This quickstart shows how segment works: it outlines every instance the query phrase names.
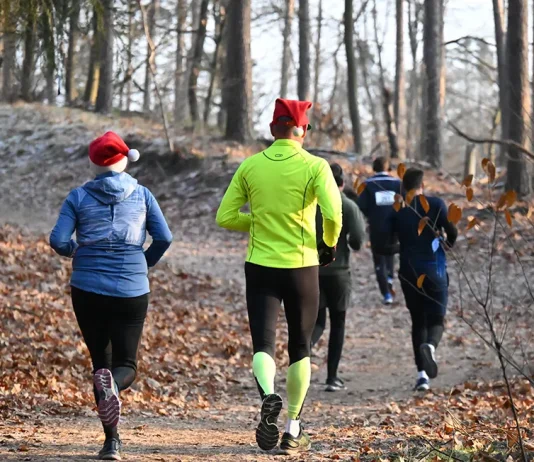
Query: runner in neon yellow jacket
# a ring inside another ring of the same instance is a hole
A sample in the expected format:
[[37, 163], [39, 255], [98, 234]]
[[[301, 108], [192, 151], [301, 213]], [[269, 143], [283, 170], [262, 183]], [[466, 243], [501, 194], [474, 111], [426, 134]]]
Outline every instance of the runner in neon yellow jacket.
[[[309, 385], [311, 373], [310, 354], [311, 337], [317, 317], [319, 301], [318, 270], [318, 245], [326, 262], [331, 258], [342, 227], [341, 196], [328, 163], [304, 150], [302, 144], [309, 126], [306, 113], [312, 103], [277, 99], [271, 129], [275, 141], [269, 148], [245, 160], [237, 170], [218, 210], [216, 220], [219, 225], [231, 230], [249, 232], [250, 236], [245, 267], [248, 311], [254, 351], [253, 372], [263, 401], [260, 423], [256, 431], [256, 439], [261, 449], [268, 450], [278, 445], [279, 435], [276, 422], [282, 407], [282, 399], [274, 390], [275, 367], [274, 356], [276, 324], [282, 301], [288, 325], [290, 365], [287, 380], [288, 408], [288, 422], [280, 446], [285, 453], [292, 453], [310, 449], [309, 437], [301, 430], [300, 416]], [[317, 202], [323, 215], [323, 240], [317, 244], [315, 221]], [[239, 211], [247, 202], [250, 207], [250, 214]]]

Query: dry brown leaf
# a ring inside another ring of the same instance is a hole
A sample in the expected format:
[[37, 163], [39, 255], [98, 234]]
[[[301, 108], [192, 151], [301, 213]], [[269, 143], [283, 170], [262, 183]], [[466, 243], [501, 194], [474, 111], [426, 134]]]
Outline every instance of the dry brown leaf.
[[458, 224], [462, 217], [462, 211], [456, 204], [452, 203], [451, 203], [448, 210], [448, 215], [447, 217], [450, 222], [456, 225]]
[[467, 230], [469, 230], [473, 228], [475, 226], [480, 224], [480, 221], [475, 217], [474, 217], [470, 219], [467, 226]]
[[474, 193], [472, 188], [470, 187], [469, 186], [466, 190], [466, 197], [469, 202], [471, 202], [473, 199]]
[[366, 187], [366, 183], [362, 183], [358, 186], [357, 191], [358, 196], [362, 194]]
[[504, 192], [499, 198], [496, 205], [496, 209], [499, 210], [505, 206], [506, 202], [506, 195]]
[[504, 213], [505, 213], [505, 215], [506, 221], [509, 227], [511, 228], [513, 225], [512, 217], [510, 212], [507, 208]]
[[359, 177], [356, 177], [356, 178], [353, 184], [353, 189], [356, 191], [357, 190], [360, 183], [360, 181]]
[[468, 174], [464, 179], [462, 183], [462, 186], [471, 187], [473, 179], [474, 176], [472, 174]]
[[401, 209], [402, 205], [400, 202], [395, 202], [393, 205], [394, 210], [397, 212]]
[[418, 277], [417, 282], [417, 288], [421, 289], [423, 285], [424, 281], [426, 277], [426, 274], [422, 274]]
[[488, 158], [483, 158], [481, 162], [481, 167], [482, 165], [483, 170], [486, 170], [486, 168], [488, 164], [490, 161], [490, 159]]
[[505, 199], [507, 207], [512, 207], [515, 203], [517, 200], [517, 193], [513, 190], [511, 190], [505, 193]]
[[427, 213], [428, 213], [430, 209], [430, 207], [427, 198], [423, 195], [421, 195], [419, 196], [420, 202], [426, 214]]
[[397, 168], [397, 173], [399, 178], [402, 180], [406, 171], [406, 168], [404, 163], [400, 163]]
[[496, 169], [494, 164], [492, 163], [494, 162], [489, 161], [486, 167], [489, 180], [490, 183], [493, 183], [495, 181], [496, 175]]
[[429, 218], [430, 217], [424, 217], [419, 221], [418, 228], [418, 235], [420, 236], [428, 222]]

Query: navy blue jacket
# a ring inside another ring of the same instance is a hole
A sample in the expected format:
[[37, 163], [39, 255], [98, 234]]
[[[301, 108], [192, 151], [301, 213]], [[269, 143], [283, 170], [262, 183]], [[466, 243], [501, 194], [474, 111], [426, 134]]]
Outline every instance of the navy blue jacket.
[[386, 173], [379, 173], [366, 180], [366, 185], [365, 189], [359, 197], [357, 203], [360, 209], [368, 219], [371, 246], [374, 252], [378, 253], [385, 252], [391, 254], [398, 252], [398, 242], [394, 240], [389, 228], [390, 221], [393, 213], [395, 213], [393, 206], [395, 194], [400, 194], [401, 188], [401, 181], [397, 178], [395, 178]]
[[[400, 244], [400, 273], [406, 278], [415, 280], [417, 275], [425, 274], [437, 284], [447, 285], [446, 266], [446, 257], [443, 245], [445, 241], [450, 248], [454, 245], [458, 233], [456, 227], [447, 219], [447, 208], [443, 200], [438, 197], [426, 197], [430, 207], [426, 214], [418, 197], [414, 198], [410, 207], [405, 207], [394, 213], [391, 222], [391, 232], [397, 236]], [[418, 229], [421, 217], [429, 217], [428, 224], [419, 236]], [[433, 247], [433, 243], [438, 236], [439, 241]]]

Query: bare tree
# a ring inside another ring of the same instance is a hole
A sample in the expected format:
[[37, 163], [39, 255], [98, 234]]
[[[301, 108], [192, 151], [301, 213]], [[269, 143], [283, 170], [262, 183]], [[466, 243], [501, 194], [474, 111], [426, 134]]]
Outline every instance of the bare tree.
[[133, 48], [135, 28], [134, 22], [135, 14], [135, 0], [128, 0], [128, 29], [127, 36], [126, 59], [127, 76], [125, 76], [126, 96], [126, 111], [130, 111], [132, 102], [132, 82], [134, 70], [133, 67]]
[[22, 66], [21, 87], [21, 98], [26, 101], [31, 101], [32, 97], [33, 84], [35, 69], [35, 55], [37, 32], [38, 4], [36, 0], [26, 0], [24, 3], [24, 17], [26, 24], [25, 23], [24, 42], [24, 57]]
[[290, 72], [291, 56], [291, 46], [292, 26], [294, 14], [294, 0], [286, 0], [285, 3], [286, 8], [285, 9], [284, 23], [283, 38], [282, 60], [281, 73], [281, 87], [280, 96], [283, 98], [287, 98]]
[[404, 0], [396, 0], [396, 62], [395, 85], [394, 112], [395, 122], [397, 134], [398, 150], [398, 158], [405, 159], [405, 143], [403, 138], [405, 127], [406, 110], [405, 87], [404, 54]]
[[201, 64], [204, 48], [204, 43], [206, 36], [206, 31], [207, 25], [209, 0], [202, 0], [201, 4], [199, 20], [192, 62], [191, 72], [189, 78], [188, 98], [191, 118], [194, 125], [199, 121], [199, 113], [197, 97], [197, 85], [200, 72]]
[[[527, 0], [509, 0], [508, 7], [508, 22], [506, 43], [507, 69], [508, 73], [507, 77], [509, 105], [509, 114], [508, 139], [528, 149], [530, 145], [530, 93], [528, 55], [529, 51], [528, 36], [528, 5]], [[530, 176], [526, 167], [524, 156], [517, 147], [510, 145], [508, 151], [507, 178], [506, 189], [515, 191], [520, 195], [524, 196], [530, 193]]]
[[208, 123], [211, 110], [213, 95], [219, 75], [220, 61], [220, 56], [223, 45], [223, 36], [226, 20], [226, 7], [221, 0], [214, 0], [213, 9], [214, 9], [215, 27], [215, 49], [211, 64], [211, 70], [210, 81], [207, 95], [205, 101], [203, 119], [204, 124]]
[[[499, 91], [499, 105], [501, 114], [500, 118], [501, 122], [501, 139], [507, 139], [507, 129], [508, 111], [506, 87], [506, 75], [505, 52], [505, 25], [503, 0], [493, 0], [493, 8], [495, 31], [495, 35], [497, 55]], [[503, 162], [506, 149], [501, 145], [501, 162]]]
[[315, 46], [315, 61], [314, 84], [314, 90], [313, 97], [315, 104], [319, 103], [319, 87], [321, 68], [321, 45], [323, 22], [323, 1], [319, 0], [318, 14], [317, 21], [317, 40]]
[[229, 10], [227, 20], [228, 34], [228, 49], [233, 51], [228, 54], [226, 65], [226, 76], [225, 83], [228, 93], [231, 97], [227, 98], [226, 105], [227, 117], [226, 138], [243, 142], [248, 140], [251, 135], [250, 123], [251, 118], [252, 90], [252, 69], [250, 43], [251, 0], [232, 0], [232, 6]]
[[101, 51], [102, 42], [101, 31], [101, 25], [99, 26], [101, 22], [101, 16], [98, 12], [98, 8], [94, 8], [92, 23], [93, 31], [91, 41], [91, 45], [88, 70], [86, 83], [83, 100], [87, 104], [95, 105], [97, 96], [100, 73]]
[[441, 110], [440, 110], [441, 46], [440, 40], [441, 36], [441, 0], [425, 0], [424, 5], [424, 45], [423, 58], [425, 67], [426, 83], [425, 119], [424, 140], [424, 151], [430, 164], [436, 168], [441, 168], [442, 162], [441, 131]]
[[416, 120], [419, 120], [420, 108], [419, 101], [420, 89], [419, 66], [417, 58], [419, 42], [418, 36], [419, 34], [419, 27], [421, 23], [422, 4], [417, 0], [408, 0], [408, 27], [410, 47], [412, 62], [412, 68], [410, 74], [409, 99], [409, 108], [406, 127], [406, 146], [411, 157], [414, 157], [415, 145], [411, 139], [421, 139], [418, 133]]
[[69, 22], [68, 45], [66, 69], [66, 98], [67, 104], [71, 104], [75, 100], [77, 96], [75, 78], [75, 70], [77, 62], [75, 58], [77, 45], [79, 36], [80, 0], [72, 0], [70, 7]]
[[96, 112], [106, 113], [110, 113], [112, 109], [113, 99], [113, 50], [114, 28], [113, 0], [101, 0], [103, 15], [102, 28], [101, 63], [99, 79], [98, 92], [95, 108]]
[[353, 0], [345, 0], [344, 27], [344, 38], [347, 62], [347, 73], [349, 109], [352, 126], [353, 143], [355, 152], [361, 154], [363, 153], [363, 142], [362, 137], [360, 116], [358, 102], [358, 84], [354, 45], [354, 25], [353, 4]]
[[46, 97], [49, 104], [55, 104], [56, 98], [55, 76], [56, 68], [56, 53], [55, 32], [54, 28], [55, 24], [54, 17], [54, 5], [52, 4], [52, 0], [44, 0], [41, 15], [42, 31], [43, 43], [45, 58]]
[[362, 40], [358, 40], [357, 44], [359, 60], [358, 60], [362, 75], [363, 85], [367, 98], [367, 103], [371, 117], [371, 121], [373, 128], [373, 132], [374, 136], [373, 145], [377, 144], [380, 140], [381, 136], [375, 101], [371, 91], [371, 86], [368, 69], [372, 68], [372, 61], [368, 43]]
[[174, 95], [174, 121], [176, 125], [183, 121], [185, 113], [185, 106], [184, 102], [185, 96], [184, 88], [185, 62], [186, 58], [185, 53], [185, 29], [187, 17], [187, 0], [178, 0], [176, 8], [177, 26], [177, 40], [176, 45], [175, 68]]
[[14, 100], [15, 98], [13, 87], [14, 81], [14, 73], [16, 62], [16, 50], [17, 46], [16, 29], [16, 21], [17, 13], [15, 10], [13, 2], [7, 0], [3, 0], [2, 3], [4, 13], [3, 17], [4, 47], [2, 78], [3, 78], [2, 93], [2, 100], [10, 102]]
[[299, 23], [299, 58], [298, 81], [298, 98], [301, 100], [309, 100], [311, 96], [310, 90], [311, 86], [311, 78], [310, 37], [310, 23], [309, 0], [299, 0], [299, 9], [298, 13]]
[[[143, 107], [143, 113], [149, 113], [151, 110], [152, 82], [151, 66], [153, 66], [155, 62], [155, 54], [153, 53], [149, 44], [147, 44], [145, 73]], [[148, 8], [147, 15], [147, 25], [150, 37], [154, 40], [155, 39], [156, 17], [158, 13], [160, 1], [158, 0], [151, 0], [151, 4]]]

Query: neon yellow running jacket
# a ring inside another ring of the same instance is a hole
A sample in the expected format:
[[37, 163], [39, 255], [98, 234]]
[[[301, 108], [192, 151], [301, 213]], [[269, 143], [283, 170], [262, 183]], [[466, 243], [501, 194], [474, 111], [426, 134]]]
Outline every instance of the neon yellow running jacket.
[[[246, 261], [263, 266], [275, 268], [298, 268], [318, 265], [315, 219], [317, 202], [319, 204], [323, 217], [323, 239], [327, 246], [336, 246], [342, 225], [342, 215], [341, 196], [328, 163], [323, 159], [312, 155], [303, 149], [300, 143], [292, 140], [277, 140], [266, 150], [247, 158], [238, 168], [223, 198], [217, 213], [216, 220], [219, 226], [232, 230], [249, 232], [250, 236]], [[239, 211], [248, 202], [250, 206], [250, 213], [244, 213]]]

